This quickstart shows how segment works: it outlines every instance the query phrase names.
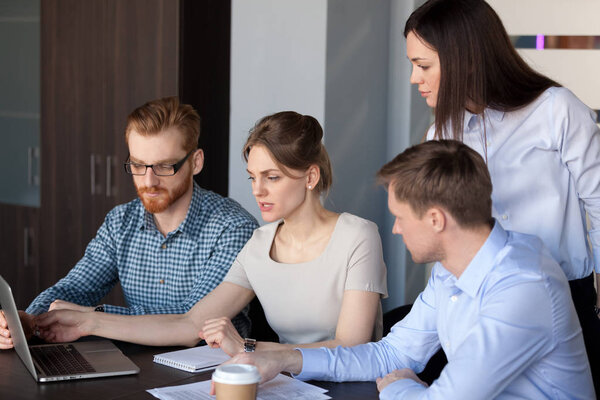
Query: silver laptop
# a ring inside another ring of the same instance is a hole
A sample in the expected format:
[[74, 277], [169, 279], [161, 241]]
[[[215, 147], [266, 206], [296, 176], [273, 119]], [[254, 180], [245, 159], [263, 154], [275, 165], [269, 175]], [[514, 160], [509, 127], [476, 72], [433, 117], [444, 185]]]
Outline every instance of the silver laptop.
[[88, 341], [60, 344], [36, 345], [28, 346], [11, 290], [7, 282], [0, 275], [0, 304], [4, 312], [16, 352], [35, 380], [41, 382], [102, 377], [135, 374], [139, 373], [140, 369], [111, 342], [107, 340], [93, 341]]

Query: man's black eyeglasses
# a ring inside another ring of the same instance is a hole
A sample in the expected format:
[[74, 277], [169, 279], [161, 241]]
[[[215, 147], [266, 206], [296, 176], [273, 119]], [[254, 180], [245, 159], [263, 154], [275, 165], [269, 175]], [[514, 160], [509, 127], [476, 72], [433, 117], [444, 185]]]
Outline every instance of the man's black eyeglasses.
[[175, 175], [189, 157], [191, 155], [197, 150], [194, 149], [187, 154], [183, 159], [174, 164], [155, 164], [149, 165], [136, 163], [129, 161], [129, 156], [128, 161], [124, 163], [124, 167], [126, 172], [131, 175], [142, 176], [146, 174], [147, 168], [151, 168], [156, 176], [170, 176]]

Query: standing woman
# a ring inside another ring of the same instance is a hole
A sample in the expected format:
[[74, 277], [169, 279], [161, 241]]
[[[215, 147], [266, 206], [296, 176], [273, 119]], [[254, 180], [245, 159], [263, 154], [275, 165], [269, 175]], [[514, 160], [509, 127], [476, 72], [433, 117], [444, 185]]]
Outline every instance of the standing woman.
[[[407, 43], [407, 55], [413, 66], [411, 81], [434, 110], [435, 122], [427, 134], [427, 139], [459, 139], [481, 154], [487, 162], [493, 185], [493, 215], [505, 229], [537, 235], [542, 239], [569, 279], [573, 299], [580, 321], [597, 391], [600, 394], [600, 321], [598, 314], [600, 299], [594, 290], [594, 270], [599, 284], [600, 260], [600, 134], [593, 112], [570, 91], [530, 68], [516, 52], [498, 16], [484, 0], [430, 0], [416, 10], [406, 22], [404, 33]], [[586, 225], [586, 211], [591, 224], [589, 232]]]

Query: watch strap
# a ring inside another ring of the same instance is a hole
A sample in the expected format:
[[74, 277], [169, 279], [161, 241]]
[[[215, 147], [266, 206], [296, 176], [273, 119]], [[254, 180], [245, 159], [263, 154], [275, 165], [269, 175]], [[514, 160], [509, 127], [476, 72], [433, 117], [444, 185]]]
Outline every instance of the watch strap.
[[244, 340], [244, 352], [255, 352], [256, 344], [256, 339], [246, 338]]

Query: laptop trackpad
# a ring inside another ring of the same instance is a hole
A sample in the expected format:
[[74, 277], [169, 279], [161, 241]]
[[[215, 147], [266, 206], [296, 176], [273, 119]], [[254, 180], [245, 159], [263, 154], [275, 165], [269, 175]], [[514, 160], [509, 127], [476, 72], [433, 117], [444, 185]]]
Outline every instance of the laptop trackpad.
[[118, 370], [139, 370], [131, 360], [122, 354], [122, 352], [111, 342], [107, 340], [100, 340], [98, 341], [87, 341], [72, 343], [83, 356], [97, 372], [108, 372]]

